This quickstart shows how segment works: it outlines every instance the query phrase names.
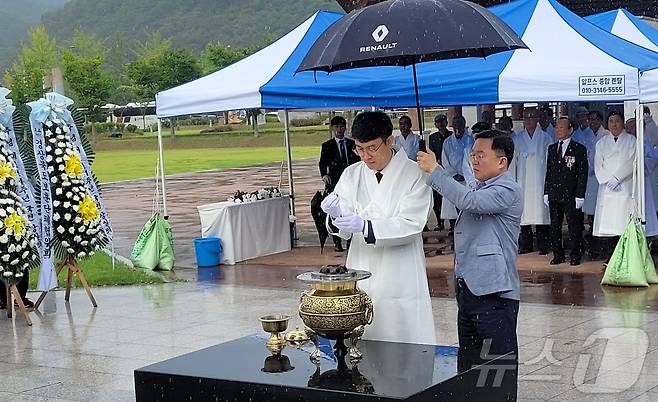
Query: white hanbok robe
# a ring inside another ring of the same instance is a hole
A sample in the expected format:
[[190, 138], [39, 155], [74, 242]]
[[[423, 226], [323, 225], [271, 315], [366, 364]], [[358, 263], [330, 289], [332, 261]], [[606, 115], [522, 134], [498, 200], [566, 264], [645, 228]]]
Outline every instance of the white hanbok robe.
[[[466, 177], [464, 161], [466, 151], [470, 154], [474, 141], [473, 136], [466, 132], [459, 140], [454, 134], [445, 139], [443, 146], [441, 161], [443, 167], [452, 177], [458, 174]], [[441, 219], [457, 219], [458, 215], [456, 208], [447, 198], [443, 197], [441, 211]], [[466, 181], [461, 184], [467, 185]]]
[[[615, 143], [613, 135], [606, 135], [597, 142], [595, 158], [595, 172], [599, 185], [593, 231], [593, 236], [604, 237], [619, 236], [624, 230], [633, 209], [633, 179], [634, 161], [636, 149], [636, 138], [622, 131]], [[622, 183], [617, 191], [609, 190], [606, 184], [614, 176]]]
[[548, 148], [552, 143], [550, 136], [538, 125], [531, 138], [526, 129], [512, 135], [515, 148], [514, 156], [510, 170], [514, 178], [523, 190], [524, 202], [524, 207], [521, 221], [521, 225], [550, 225], [549, 211], [543, 201], [545, 176], [547, 167], [547, 156]]
[[611, 133], [602, 126], [601, 126], [594, 135], [591, 129], [584, 131], [578, 131], [578, 136], [575, 135], [576, 131], [572, 137], [573, 140], [583, 145], [587, 148], [588, 158], [588, 175], [585, 198], [585, 199], [582, 211], [587, 215], [594, 215], [596, 207], [598, 189], [599, 185], [594, 172], [596, 144], [601, 138]]
[[374, 319], [372, 325], [366, 326], [364, 338], [397, 342], [435, 344], [436, 338], [426, 268], [422, 237], [422, 231], [426, 223], [432, 200], [432, 190], [425, 183], [425, 176], [403, 151], [398, 150], [384, 170], [382, 180], [378, 184], [374, 172], [361, 162], [349, 166], [343, 173], [334, 191], [339, 196], [342, 213], [357, 213], [365, 220], [370, 220], [376, 240], [375, 244], [367, 244], [362, 233], [352, 235], [340, 230], [339, 235], [345, 239], [352, 238], [346, 262], [347, 268], [370, 271], [373, 277], [358, 283], [360, 287], [371, 297], [374, 305]]
[[655, 200], [652, 186], [650, 184], [651, 177], [654, 175], [658, 167], [658, 147], [654, 146], [648, 138], [645, 138], [644, 143], [644, 148], [645, 158], [644, 162], [645, 172], [645, 216], [646, 222], [645, 231], [647, 237], [656, 236], [658, 235], [658, 218], [656, 212]]
[[421, 137], [413, 132], [408, 135], [406, 139], [401, 135], [395, 137], [395, 143], [404, 150], [410, 160], [416, 161], [419, 150], [419, 142]]

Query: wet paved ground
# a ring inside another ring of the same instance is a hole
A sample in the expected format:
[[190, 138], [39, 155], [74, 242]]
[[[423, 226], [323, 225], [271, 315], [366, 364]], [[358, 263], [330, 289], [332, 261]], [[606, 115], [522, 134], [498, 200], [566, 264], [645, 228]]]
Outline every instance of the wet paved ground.
[[[68, 308], [63, 301], [63, 292], [55, 292], [44, 306], [45, 314], [31, 314], [35, 325], [29, 328], [20, 317], [0, 320], [0, 335], [4, 341], [0, 346], [0, 401], [134, 401], [133, 370], [149, 364], [259, 331], [258, 316], [270, 313], [285, 313], [294, 317], [290, 328], [301, 325], [296, 313], [300, 291], [293, 289], [230, 285], [212, 279], [218, 276], [238, 276], [247, 269], [202, 270], [199, 281], [138, 287], [94, 289], [100, 307], [93, 309], [82, 290], [74, 290]], [[658, 395], [658, 312], [592, 307], [571, 307], [537, 303], [521, 303], [519, 320], [520, 366], [519, 401], [557, 400], [566, 401], [657, 401]], [[452, 298], [434, 297], [432, 301], [438, 342], [445, 345], [456, 345], [456, 304]]]
[[[62, 291], [51, 293], [41, 314], [31, 314], [35, 325], [29, 328], [20, 317], [0, 321], [0, 401], [134, 401], [133, 369], [259, 331], [258, 316], [270, 313], [287, 313], [294, 317], [291, 328], [300, 324], [296, 314], [301, 286], [294, 276], [313, 266], [342, 259], [345, 255], [328, 251], [320, 257], [318, 248], [308, 247], [289, 253], [234, 266], [207, 269], [179, 268], [176, 273], [190, 282], [134, 287], [93, 289], [100, 306], [93, 310], [83, 291], [74, 290], [69, 304], [64, 304]], [[519, 258], [523, 287], [518, 329], [521, 359], [519, 389], [519, 401], [658, 401], [658, 286], [646, 289], [600, 288], [600, 264], [591, 263], [574, 270], [567, 266], [549, 268], [546, 257], [532, 255]], [[221, 201], [238, 188], [249, 190], [278, 182], [278, 166], [266, 166], [261, 168], [178, 176], [169, 181], [171, 213], [179, 262], [192, 265], [191, 241], [199, 232], [196, 205]], [[116, 250], [128, 256], [134, 239], [151, 212], [152, 182], [141, 181], [105, 186], [105, 199], [117, 233]], [[439, 343], [452, 346], [457, 343], [456, 312], [449, 256], [428, 258], [428, 275], [431, 288], [434, 317]], [[304, 244], [315, 243], [307, 205], [317, 186], [312, 160], [301, 164], [310, 173], [298, 174], [300, 232]]]

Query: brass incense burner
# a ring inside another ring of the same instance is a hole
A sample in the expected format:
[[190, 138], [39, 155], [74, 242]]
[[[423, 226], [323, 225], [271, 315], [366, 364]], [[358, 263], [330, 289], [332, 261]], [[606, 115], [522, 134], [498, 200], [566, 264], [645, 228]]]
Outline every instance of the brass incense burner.
[[362, 355], [356, 344], [364, 332], [365, 326], [372, 323], [373, 315], [373, 306], [370, 297], [357, 287], [357, 281], [369, 278], [372, 274], [366, 271], [350, 270], [343, 266], [337, 265], [323, 266], [320, 271], [309, 272], [299, 275], [297, 279], [312, 285], [312, 290], [303, 292], [300, 299], [299, 314], [305, 326], [305, 330], [311, 340], [315, 345], [315, 350], [311, 353], [310, 358], [315, 364], [319, 363], [319, 357], [318, 336], [337, 341], [335, 347], [336, 351], [340, 353], [346, 350], [343, 340], [350, 338], [349, 356], [352, 362], [360, 361]]
[[274, 356], [280, 355], [281, 352], [285, 346], [285, 340], [281, 333], [285, 332], [287, 328], [290, 316], [278, 314], [268, 315], [259, 318], [264, 331], [272, 334], [266, 343], [267, 347]]

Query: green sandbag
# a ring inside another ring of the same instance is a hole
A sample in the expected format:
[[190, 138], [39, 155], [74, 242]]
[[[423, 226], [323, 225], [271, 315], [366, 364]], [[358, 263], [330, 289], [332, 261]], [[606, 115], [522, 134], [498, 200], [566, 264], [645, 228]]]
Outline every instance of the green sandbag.
[[644, 267], [646, 279], [648, 284], [658, 284], [658, 275], [656, 272], [655, 264], [653, 260], [651, 255], [646, 237], [646, 233], [644, 229], [640, 223], [636, 221], [637, 228], [638, 234], [638, 241], [640, 245], [641, 249], [642, 258], [644, 262]]
[[631, 218], [625, 228], [616, 246], [605, 271], [601, 284], [618, 286], [641, 287], [645, 287], [649, 286], [647, 280], [645, 269], [645, 260], [642, 255], [637, 225], [634, 218]]
[[131, 260], [136, 267], [152, 270], [158, 269], [162, 270], [171, 271], [174, 265], [175, 259], [174, 253], [171, 227], [167, 221], [161, 217], [159, 213], [155, 213], [147, 222], [136, 240], [131, 256]]

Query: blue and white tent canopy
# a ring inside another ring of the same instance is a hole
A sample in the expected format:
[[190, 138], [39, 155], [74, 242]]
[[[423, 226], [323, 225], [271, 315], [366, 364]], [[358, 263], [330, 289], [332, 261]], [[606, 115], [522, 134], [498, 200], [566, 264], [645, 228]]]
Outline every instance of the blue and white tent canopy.
[[[490, 8], [516, 32], [530, 48], [500, 53], [484, 59], [471, 58], [424, 63], [417, 65], [421, 106], [487, 104], [544, 101], [616, 101], [629, 100], [658, 101], [658, 54], [622, 39], [584, 20], [554, 0], [520, 0]], [[411, 69], [400, 67], [378, 67], [339, 71], [329, 74], [308, 72], [293, 74], [306, 53], [321, 33], [343, 15], [320, 11], [290, 33], [266, 48], [231, 66], [187, 84], [157, 94], [157, 115], [162, 117], [250, 108], [279, 109], [326, 109], [415, 106], [415, 101]]]
[[588, 21], [613, 34], [628, 41], [658, 53], [658, 30], [654, 28], [642, 20], [625, 9], [618, 9], [593, 15], [586, 17]]

